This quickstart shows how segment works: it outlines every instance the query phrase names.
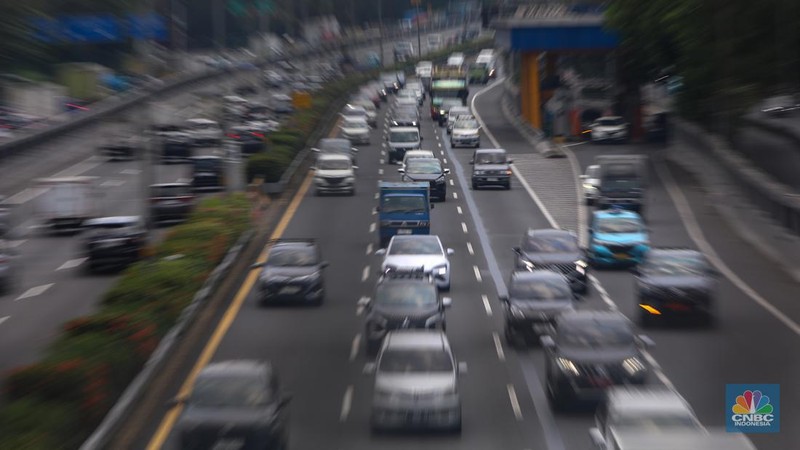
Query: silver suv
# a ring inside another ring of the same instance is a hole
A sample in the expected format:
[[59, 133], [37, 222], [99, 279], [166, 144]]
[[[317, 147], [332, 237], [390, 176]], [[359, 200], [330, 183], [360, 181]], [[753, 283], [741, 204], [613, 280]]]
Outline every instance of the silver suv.
[[459, 391], [459, 374], [466, 372], [466, 365], [456, 361], [445, 333], [440, 330], [403, 330], [390, 332], [386, 337], [375, 365], [368, 365], [368, 371], [375, 371], [375, 385], [372, 404], [371, 425], [373, 431], [392, 429], [442, 429], [461, 432], [461, 401]]

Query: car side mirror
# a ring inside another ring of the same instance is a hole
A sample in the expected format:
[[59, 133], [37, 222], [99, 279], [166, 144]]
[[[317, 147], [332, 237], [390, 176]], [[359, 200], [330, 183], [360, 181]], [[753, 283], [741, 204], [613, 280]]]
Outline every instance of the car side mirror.
[[451, 169], [448, 168], [444, 169], [443, 173], [446, 175], [449, 175], [450, 174], [450, 170]]
[[459, 375], [466, 375], [468, 372], [468, 366], [466, 362], [458, 362], [458, 369]]
[[320, 263], [320, 267], [323, 268], [325, 268], [329, 266], [331, 264], [327, 261], [323, 261]]
[[359, 167], [357, 166], [352, 166], [352, 169], [355, 171], [359, 170]]
[[319, 153], [320, 151], [320, 149], [318, 148], [312, 148], [311, 150], [312, 152], [316, 152]]
[[579, 178], [580, 180], [584, 180], [588, 179], [588, 176], [586, 175], [580, 175]]
[[502, 303], [509, 303], [509, 299], [508, 295], [501, 295], [500, 294], [499, 299]]
[[514, 162], [513, 160], [509, 160], [508, 159], [507, 164], [513, 164]]
[[251, 269], [263, 268], [266, 264], [266, 262], [259, 262], [261, 263], [256, 263], [251, 265], [250, 268]]
[[403, 168], [399, 168], [396, 170], [400, 173], [405, 173], [405, 169]]
[[309, 168], [309, 170], [314, 171], [318, 170], [317, 169], [317, 167], [313, 166]]
[[522, 254], [521, 248], [518, 246], [514, 246], [516, 247], [512, 247], [512, 251], [517, 254], [520, 255]]
[[470, 165], [474, 165], [474, 163], [475, 165], [474, 160], [470, 160], [469, 163]]
[[443, 307], [448, 308], [452, 306], [452, 298], [450, 297], [443, 297], [442, 302]]
[[640, 271], [638, 267], [631, 267], [629, 271], [630, 271], [633, 275], [638, 276], [640, 275]]
[[606, 450], [607, 446], [606, 442], [602, 434], [598, 428], [593, 427], [589, 429], [589, 435], [592, 442], [595, 447], [599, 450]]
[[278, 408], [284, 408], [288, 407], [291, 402], [293, 396], [289, 393], [284, 393], [281, 397], [278, 403]]
[[376, 213], [381, 211], [381, 207], [380, 206], [376, 206], [374, 209], [374, 210]]
[[430, 209], [434, 209], [435, 207], [435, 206], [432, 202], [430, 205]]
[[386, 249], [381, 248], [376, 251], [375, 250], [375, 255], [382, 256], [386, 254]]
[[455, 252], [454, 251], [452, 248], [448, 248], [446, 251], [447, 255], [450, 256], [454, 255]]
[[357, 302], [357, 306], [365, 308], [369, 307], [372, 301], [370, 297], [361, 297]]
[[363, 374], [367, 375], [371, 375], [375, 373], [376, 369], [376, 363], [372, 362], [369, 362], [364, 365], [363, 372]]
[[359, 151], [359, 149], [354, 147], [352, 147], [351, 150], [351, 152], [356, 153], [360, 152]]
[[656, 346], [655, 342], [648, 336], [646, 335], [638, 335], [637, 338], [640, 344], [646, 348], [652, 348]]
[[419, 140], [420, 138], [420, 141], [422, 141], [424, 140], [424, 137], [420, 136]]
[[170, 408], [173, 408], [177, 406], [182, 405], [187, 402], [187, 397], [185, 396], [180, 396], [180, 395], [171, 399], [166, 402], [166, 406]]
[[555, 348], [555, 342], [552, 336], [548, 335], [544, 335], [540, 337], [540, 342], [543, 348], [550, 349]]

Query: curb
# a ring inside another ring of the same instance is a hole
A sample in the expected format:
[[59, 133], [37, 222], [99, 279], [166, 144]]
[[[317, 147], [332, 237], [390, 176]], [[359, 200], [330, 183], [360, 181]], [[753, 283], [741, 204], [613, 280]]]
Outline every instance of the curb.
[[567, 156], [562, 146], [558, 145], [547, 139], [541, 131], [534, 128], [529, 124], [521, 119], [519, 114], [513, 110], [517, 109], [513, 106], [514, 90], [509, 88], [508, 79], [504, 83], [504, 93], [501, 102], [501, 109], [505, 117], [520, 134], [533, 144], [534, 149], [545, 158], [563, 158]]
[[251, 229], [242, 234], [234, 245], [228, 251], [222, 262], [217, 266], [186, 308], [182, 312], [176, 323], [164, 337], [139, 373], [129, 385], [107, 414], [102, 422], [89, 438], [81, 445], [80, 450], [96, 450], [103, 449], [129, 416], [139, 397], [171, 354], [179, 338], [194, 320], [200, 308], [214, 292], [221, 279], [228, 274], [229, 270], [242, 251], [253, 238], [255, 231]]

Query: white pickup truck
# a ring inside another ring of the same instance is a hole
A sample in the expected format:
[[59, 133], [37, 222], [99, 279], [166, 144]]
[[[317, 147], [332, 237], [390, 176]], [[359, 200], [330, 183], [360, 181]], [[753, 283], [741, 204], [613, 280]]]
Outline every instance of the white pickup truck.
[[43, 225], [55, 230], [75, 229], [81, 227], [84, 221], [96, 217], [97, 213], [96, 199], [100, 195], [96, 183], [97, 177], [83, 176], [73, 177], [45, 178], [37, 179], [37, 188], [44, 191], [36, 198], [35, 213]]

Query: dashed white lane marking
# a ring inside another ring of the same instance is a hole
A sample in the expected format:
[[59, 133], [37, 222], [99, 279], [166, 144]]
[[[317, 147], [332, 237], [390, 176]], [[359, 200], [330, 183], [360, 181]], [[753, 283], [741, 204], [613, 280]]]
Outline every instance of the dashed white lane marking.
[[643, 354], [644, 358], [653, 369], [653, 371], [658, 379], [667, 387], [671, 389], [675, 389], [673, 383], [667, 378], [658, 362], [654, 358], [648, 351], [644, 351]]
[[4, 317], [0, 317], [0, 324], [1, 324], [8, 320], [9, 318], [10, 320], [10, 316], [6, 316]]
[[385, 161], [382, 157], [379, 161], [379, 162], [381, 165], [385, 163]]
[[365, 309], [361, 304], [364, 301], [369, 297], [361, 297], [358, 302], [357, 304], [356, 311], [356, 316], [361, 316], [363, 313]]
[[461, 223], [462, 230], [465, 234], [468, 233], [468, 229], [466, 223], [464, 222]]
[[371, 255], [373, 252], [373, 243], [369, 243], [367, 246], [365, 255]]
[[374, 195], [374, 199], [379, 199], [379, 194], [377, 191]]
[[361, 335], [359, 332], [354, 338], [351, 345], [351, 349], [349, 357], [349, 361], [352, 362], [354, 361], [358, 353], [359, 346], [360, 346]]
[[497, 355], [499, 361], [504, 362], [505, 360], [505, 356], [501, 341], [499, 336], [497, 332], [493, 332], [492, 335]]
[[677, 183], [669, 169], [656, 163], [656, 171], [659, 177], [663, 180], [667, 190], [679, 214], [690, 237], [698, 248], [727, 279], [752, 300], [796, 334], [800, 336], [800, 325], [776, 307], [757, 292], [734, 272], [718, 255], [706, 238], [694, 214], [688, 201], [682, 191], [676, 187]]
[[453, 192], [453, 197], [454, 199], [458, 199], [458, 194], [455, 192]]
[[459, 215], [463, 215], [463, 211], [461, 207], [459, 206], [457, 206], [457, 211]]
[[137, 175], [141, 173], [141, 170], [137, 169], [125, 169], [120, 172], [119, 173], [123, 175]]
[[384, 173], [384, 170], [381, 168], [378, 169], [378, 174], [381, 175], [385, 174]]
[[387, 146], [387, 144], [385, 143], [383, 143], [381, 144], [383, 148], [386, 148]]
[[469, 242], [466, 243], [468, 251], [470, 255], [474, 256], [474, 250], [472, 244]]
[[446, 164], [447, 164], [447, 159], [445, 158], [443, 158], [443, 163]]
[[363, 282], [367, 280], [369, 276], [369, 272], [370, 266], [368, 265], [366, 266], [365, 266], [362, 272], [362, 274], [361, 281]]
[[487, 316], [493, 316], [493, 312], [487, 295], [486, 296], [485, 294], [481, 296], [482, 300]]
[[454, 180], [452, 179], [450, 179], [449, 182], [451, 186], [454, 186]]
[[107, 180], [100, 184], [101, 187], [117, 187], [121, 186], [125, 184], [125, 180], [111, 179]]
[[74, 268], [80, 265], [88, 259], [89, 258], [83, 257], [85, 258], [80, 258], [67, 261], [55, 270], [57, 271]]
[[514, 386], [512, 384], [508, 384], [507, 389], [513, 412], [517, 421], [521, 421], [523, 419], [522, 412], [520, 406]]
[[480, 284], [482, 281], [482, 277], [480, 271], [480, 269], [476, 266], [474, 264], [473, 269], [476, 279]]
[[374, 222], [370, 224], [369, 231], [370, 233], [374, 233], [376, 229], [376, 223]]
[[438, 147], [442, 147], [442, 145], [439, 141], [439, 143], [437, 143]]
[[346, 390], [343, 398], [341, 410], [340, 415], [340, 422], [345, 422], [347, 419], [351, 410], [353, 393], [354, 389], [353, 385], [349, 385]]
[[445, 151], [443, 149], [442, 151], [441, 149], [440, 153], [443, 157], [445, 155]]
[[54, 283], [51, 283], [43, 285], [37, 286], [29, 289], [14, 300], [16, 301], [32, 297], [38, 296], [42, 294], [54, 285]]
[[618, 310], [618, 306], [614, 303], [605, 289], [597, 278], [593, 275], [589, 273], [588, 278], [604, 302], [610, 309], [615, 311]]

